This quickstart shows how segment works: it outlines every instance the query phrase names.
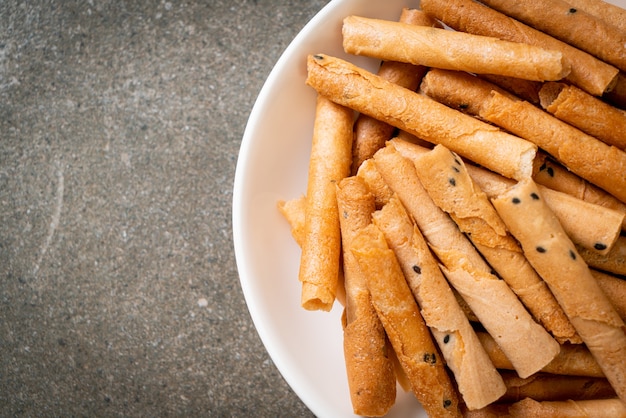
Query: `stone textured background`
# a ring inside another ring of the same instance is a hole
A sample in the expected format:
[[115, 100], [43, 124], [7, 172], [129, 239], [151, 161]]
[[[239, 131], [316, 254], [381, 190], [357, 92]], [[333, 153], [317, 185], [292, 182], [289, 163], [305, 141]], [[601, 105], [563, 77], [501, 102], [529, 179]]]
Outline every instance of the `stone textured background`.
[[290, 40], [327, 1], [264, 0], [206, 1], [39, 0], [26, 2], [12, 0], [0, 2], [0, 416], [311, 416], [273, 366], [254, 329], [240, 288], [233, 254], [231, 219], [232, 184], [239, 147], [247, 118], [266, 76]]

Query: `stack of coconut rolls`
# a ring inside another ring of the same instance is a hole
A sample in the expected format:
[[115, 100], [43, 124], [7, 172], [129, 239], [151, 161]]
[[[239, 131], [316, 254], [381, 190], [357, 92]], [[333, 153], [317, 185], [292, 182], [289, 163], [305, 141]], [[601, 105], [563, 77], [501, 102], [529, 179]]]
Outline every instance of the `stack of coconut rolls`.
[[[397, 22], [348, 15], [343, 23], [343, 47], [348, 54], [368, 56], [383, 62], [377, 74], [317, 50], [307, 57], [307, 84], [319, 94], [306, 195], [278, 203], [302, 249], [300, 279], [303, 285], [302, 306], [310, 310], [331, 310], [337, 298], [343, 305], [344, 349], [352, 405], [356, 415], [384, 416], [394, 404], [396, 382], [416, 396], [429, 416], [626, 416], [626, 151], [626, 115], [623, 108], [626, 33], [610, 7], [596, 0], [552, 0], [507, 10], [510, 2], [495, 0], [421, 0], [421, 10], [405, 9]], [[540, 19], [550, 9], [559, 19]], [[576, 25], [587, 28], [582, 38]], [[588, 415], [570, 415], [574, 410]]]

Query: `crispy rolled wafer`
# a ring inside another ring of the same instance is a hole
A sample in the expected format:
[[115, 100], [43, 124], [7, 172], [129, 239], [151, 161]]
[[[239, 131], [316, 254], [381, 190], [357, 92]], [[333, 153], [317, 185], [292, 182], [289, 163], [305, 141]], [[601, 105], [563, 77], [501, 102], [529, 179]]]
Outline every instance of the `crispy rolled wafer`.
[[534, 144], [504, 132], [494, 127], [455, 110], [449, 108], [427, 97], [400, 87], [345, 61], [324, 55], [313, 55], [308, 57], [308, 72], [307, 83], [321, 94], [338, 103], [386, 122], [432, 143], [440, 143], [463, 156], [507, 177], [518, 179], [529, 176], [529, 166], [535, 157], [537, 148]]
[[617, 76], [615, 81], [612, 87], [610, 88], [602, 95], [602, 99], [619, 108], [625, 111], [626, 107], [626, 74], [620, 71]]
[[593, 55], [613, 65], [622, 70], [626, 70], [626, 34], [619, 29], [584, 11], [571, 6], [569, 2], [562, 0], [517, 0], [513, 2], [506, 0], [482, 0], [483, 3], [524, 23]]
[[[568, 235], [576, 244], [600, 254], [607, 254], [619, 238], [620, 231], [624, 223], [624, 213], [601, 205], [585, 201], [565, 193], [556, 191], [543, 186], [539, 186], [548, 205], [557, 217]], [[472, 179], [489, 198], [495, 197], [513, 185], [514, 181], [480, 167], [470, 164], [464, 164]], [[429, 150], [395, 137], [390, 143], [404, 156], [414, 161]]]
[[518, 239], [528, 260], [539, 274], [546, 282], [578, 333], [602, 369], [605, 375], [621, 399], [626, 399], [626, 326], [598, 284], [596, 280], [555, 217], [544, 202], [539, 190], [533, 180], [529, 179], [520, 182], [492, 202], [512, 235]]
[[292, 236], [298, 245], [301, 246], [305, 239], [304, 237], [306, 202], [306, 198], [303, 194], [301, 197], [288, 200], [280, 200], [277, 205], [280, 212], [288, 222], [291, 228], [291, 232]]
[[623, 202], [626, 202], [626, 152], [602, 142], [565, 123], [527, 102], [519, 100], [514, 100], [493, 90], [489, 99], [483, 102], [479, 116], [510, 131], [532, 142], [550, 154], [576, 174], [607, 191]]
[[[461, 232], [452, 219], [435, 204], [419, 181], [414, 164], [403, 157], [390, 145], [376, 152], [374, 159], [377, 168], [389, 186], [398, 196], [407, 210], [411, 215], [433, 251], [445, 267], [444, 272], [449, 281], [465, 300], [484, 326], [494, 337], [511, 360], [519, 374], [524, 377], [533, 373], [545, 366], [557, 354], [559, 345], [544, 328], [535, 322], [507, 284], [492, 274], [490, 266], [485, 262], [471, 243]], [[540, 351], [534, 347], [543, 347]]]
[[[550, 158], [545, 153], [541, 152], [537, 154], [533, 176], [536, 183], [561, 192], [569, 194], [582, 200], [612, 209], [622, 213], [626, 214], [626, 204], [616, 198], [605, 191], [586, 181], [576, 174], [571, 172]], [[622, 224], [622, 229], [626, 230], [626, 219]]]
[[395, 402], [396, 390], [396, 379], [393, 365], [386, 351], [386, 336], [385, 331], [371, 302], [371, 296], [354, 255], [348, 249], [359, 230], [370, 224], [372, 214], [375, 210], [374, 198], [363, 181], [357, 177], [348, 177], [339, 182], [337, 189], [337, 197], [343, 249], [343, 265], [346, 297], [345, 314], [346, 321], [344, 329], [344, 354], [351, 399], [354, 413], [358, 415], [371, 416], [384, 416]]
[[541, 106], [550, 113], [558, 118], [601, 140], [608, 144], [622, 149], [626, 149], [626, 112], [618, 109], [574, 86], [555, 82], [548, 82], [541, 89], [539, 93]]
[[373, 215], [374, 222], [384, 234], [389, 247], [394, 251], [410, 287], [417, 301], [424, 319], [440, 349], [447, 365], [453, 373], [463, 400], [470, 409], [480, 408], [495, 401], [503, 395], [505, 388], [500, 375], [495, 369], [443, 275], [425, 240], [415, 225], [398, 198], [394, 196], [387, 205]]
[[[353, 155], [352, 174], [356, 173], [362, 162], [368, 159], [392, 137], [395, 127], [365, 114], [360, 114], [356, 121], [354, 129], [355, 133], [353, 147]], [[383, 61], [378, 71], [379, 76], [389, 81], [411, 90], [416, 90], [427, 69], [426, 67], [395, 61]], [[425, 26], [434, 26], [438, 25], [437, 21], [428, 16], [419, 9], [403, 8], [399, 21], [406, 24]]]
[[617, 398], [607, 399], [572, 400], [554, 401], [536, 401], [530, 398], [527, 398], [514, 403], [503, 403], [493, 404], [479, 410], [464, 412], [464, 418], [517, 418], [540, 417], [577, 418], [620, 418], [626, 416], [626, 405]]
[[607, 23], [619, 28], [621, 31], [626, 33], [626, 10], [618, 6], [602, 0], [566, 0], [570, 5], [580, 10], [582, 10], [603, 20]]
[[542, 373], [538, 373], [527, 378], [522, 379], [513, 372], [503, 372], [502, 376], [507, 388], [505, 395], [497, 401], [500, 402], [516, 402], [526, 398], [530, 398], [539, 401], [555, 401], [573, 399], [579, 400], [586, 399], [597, 399], [616, 398], [615, 392], [607, 380], [604, 378], [581, 376], [570, 376]]
[[318, 96], [314, 126], [308, 177], [305, 219], [305, 239], [302, 245], [299, 278], [302, 283], [302, 306], [308, 310], [330, 310], [336, 297], [341, 248], [340, 228], [337, 207], [335, 184], [350, 173], [352, 141], [353, 111], [332, 102], [322, 96]]
[[[559, 350], [559, 352], [551, 362], [541, 369], [541, 372], [564, 375], [573, 376], [604, 377], [604, 374], [594, 357], [592, 356], [587, 347], [581, 344], [561, 344]], [[477, 332], [478, 337], [496, 368], [506, 370], [514, 370], [513, 366], [492, 337], [487, 332]]]
[[439, 28], [413, 26], [391, 21], [354, 16], [350, 16], [344, 19], [342, 31], [344, 51], [352, 54], [368, 56], [385, 60], [392, 60], [431, 67], [467, 71], [480, 74], [495, 74], [538, 81], [553, 80], [560, 80], [570, 72], [570, 66], [559, 51], [555, 51], [523, 43], [504, 41], [497, 38], [459, 32], [449, 31]]
[[377, 312], [400, 362], [411, 384], [412, 391], [420, 402], [429, 416], [460, 417], [459, 400], [443, 361], [424, 321], [394, 253], [387, 245], [383, 234], [375, 225], [371, 224], [359, 233], [352, 243], [350, 250], [354, 255], [365, 278], [372, 298], [372, 302]]
[[626, 404], [617, 398], [609, 399], [577, 400], [555, 401], [544, 401], [540, 402], [527, 398], [511, 405], [508, 410], [511, 418], [544, 417], [550, 417], [575, 418], [580, 417], [611, 418], [622, 417], [626, 416]]
[[421, 92], [447, 106], [475, 116], [479, 115], [480, 108], [485, 101], [488, 100], [492, 90], [496, 90], [505, 95], [511, 95], [505, 90], [485, 80], [465, 72], [437, 69], [430, 69], [423, 79], [420, 88]]
[[591, 269], [591, 272], [617, 312], [624, 321], [626, 321], [626, 279], [617, 277], [597, 270]]
[[359, 168], [357, 175], [360, 178], [365, 182], [375, 198], [376, 208], [379, 209], [383, 207], [389, 200], [393, 194], [393, 192], [386, 183], [376, 168], [373, 159], [368, 159], [363, 162]]
[[479, 78], [483, 79], [508, 91], [520, 98], [534, 104], [538, 104], [540, 101], [539, 96], [539, 92], [544, 83], [540, 82], [536, 82], [508, 77], [489, 75], [479, 75]]
[[626, 276], [626, 236], [623, 235], [618, 237], [615, 243], [607, 253], [603, 254], [599, 254], [577, 245], [577, 249], [583, 259], [591, 267], [600, 270], [619, 275]]
[[462, 159], [441, 145], [437, 145], [434, 149], [414, 160], [418, 177], [429, 195], [438, 206], [451, 216], [462, 232], [466, 234], [485, 259], [506, 282], [528, 309], [535, 319], [551, 333], [557, 341], [578, 343], [582, 342], [571, 324], [544, 282], [528, 262], [516, 240], [508, 233], [504, 224], [491, 204], [487, 196], [474, 182], [470, 176]]
[[537, 147], [533, 144], [443, 105], [427, 97], [403, 88], [342, 60], [324, 55], [311, 55], [308, 60], [308, 72], [307, 83], [323, 95], [338, 103], [386, 122], [432, 143], [440, 143], [471, 160], [507, 177], [518, 179], [529, 176], [529, 167], [535, 156]]
[[584, 52], [503, 14], [472, 0], [422, 0], [420, 6], [426, 13], [435, 17], [456, 30], [486, 36], [493, 36], [510, 41], [527, 43], [549, 49], [559, 50], [571, 65], [571, 72], [566, 76], [566, 80], [578, 86], [592, 94], [598, 96], [611, 89], [616, 82], [618, 69]]

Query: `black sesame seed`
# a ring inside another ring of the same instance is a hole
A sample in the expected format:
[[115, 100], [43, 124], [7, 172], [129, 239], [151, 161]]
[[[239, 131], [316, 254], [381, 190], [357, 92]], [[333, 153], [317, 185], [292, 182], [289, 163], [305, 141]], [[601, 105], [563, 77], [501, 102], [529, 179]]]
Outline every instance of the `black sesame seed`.
[[450, 334], [449, 336], [448, 334], [444, 336], [443, 343], [446, 344], [450, 341]]
[[457, 173], [461, 172], [460, 171], [458, 167], [454, 166], [452, 166], [452, 169]]
[[601, 243], [595, 243], [594, 246], [595, 249], [598, 250], [604, 250], [608, 247], [605, 244]]
[[546, 170], [547, 166], [545, 162], [544, 164], [541, 165], [539, 169], [541, 171], [542, 171]]
[[414, 265], [412, 268], [415, 273], [420, 274], [421, 274], [421, 269], [418, 265]]
[[457, 165], [461, 165], [461, 161], [460, 163], [459, 159], [455, 158], [454, 161]]
[[574, 260], [576, 260], [576, 253], [572, 250], [570, 250], [569, 253], [570, 257]]
[[533, 192], [534, 193], [530, 193], [532, 194], [530, 195], [533, 200], [538, 200], [540, 199], [538, 195], [537, 194]]
[[443, 404], [444, 408], [447, 408], [451, 406], [452, 402], [451, 400], [447, 399], [445, 400], [444, 400]]
[[436, 355], [433, 353], [425, 353], [423, 357], [423, 361], [426, 363], [432, 364], [436, 364], [437, 360], [436, 359]]
[[521, 201], [519, 198], [515, 197], [512, 199], [512, 203], [514, 204], [518, 204], [522, 202]]
[[577, 9], [575, 8], [570, 8], [569, 11], [570, 14], [573, 14], [577, 12]]
[[552, 167], [548, 167], [547, 170], [548, 174], [550, 177], [554, 177], [554, 169]]
[[547, 250], [544, 248], [540, 246], [537, 246], [536, 249], [537, 252], [541, 253], [545, 253]]
[[468, 104], [462, 103], [457, 106], [461, 109], [466, 109], [470, 106]]
[[450, 185], [455, 186], [456, 186], [456, 182], [454, 178], [449, 178], [449, 180], [448, 180], [450, 184]]

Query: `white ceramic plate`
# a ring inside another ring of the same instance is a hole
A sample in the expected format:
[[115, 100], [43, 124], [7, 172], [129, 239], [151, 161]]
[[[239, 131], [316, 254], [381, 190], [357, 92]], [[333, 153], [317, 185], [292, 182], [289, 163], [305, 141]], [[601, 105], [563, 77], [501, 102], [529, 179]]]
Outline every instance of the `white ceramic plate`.
[[[300, 284], [298, 280], [300, 249], [293, 240], [287, 223], [278, 212], [276, 205], [279, 200], [295, 198], [305, 193], [316, 93], [305, 84], [307, 54], [324, 53], [340, 57], [373, 71], [377, 68], [378, 62], [360, 57], [348, 56], [343, 52], [341, 38], [341, 21], [350, 14], [394, 20], [398, 19], [402, 7], [419, 7], [419, 0], [333, 0], [306, 25], [281, 56], [262, 89], [253, 109], [244, 134], [235, 176], [233, 204], [233, 228], [235, 252], [240, 279], [247, 305], [257, 330], [269, 354], [286, 381], [317, 417], [353, 417], [344, 364], [340, 318], [342, 309], [338, 302], [330, 313], [305, 311], [300, 305]], [[414, 396], [398, 388], [398, 398], [388, 417], [427, 417]], [[608, 0], [625, 8], [626, 0]]]
[[[233, 209], [233, 227], [235, 251], [240, 279], [247, 305], [256, 328], [269, 354], [286, 381], [317, 417], [354, 417], [351, 406], [343, 356], [341, 321], [341, 306], [337, 303], [331, 312], [309, 312], [300, 307], [300, 284], [298, 280], [300, 249], [292, 239], [288, 224], [277, 211], [277, 200], [297, 197], [305, 193], [316, 96], [314, 89], [305, 85], [307, 55], [320, 52], [348, 59], [373, 71], [378, 62], [364, 58], [349, 57], [343, 52], [341, 38], [341, 21], [350, 14], [397, 20], [403, 7], [417, 7], [420, 1], [402, 0], [333, 0], [315, 16], [296, 37], [285, 51], [270, 74], [254, 106], [243, 138], [235, 175]], [[413, 396], [399, 390], [398, 399], [390, 417], [426, 416]]]

